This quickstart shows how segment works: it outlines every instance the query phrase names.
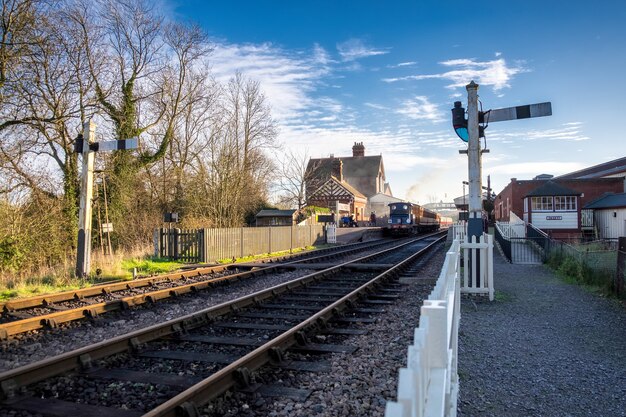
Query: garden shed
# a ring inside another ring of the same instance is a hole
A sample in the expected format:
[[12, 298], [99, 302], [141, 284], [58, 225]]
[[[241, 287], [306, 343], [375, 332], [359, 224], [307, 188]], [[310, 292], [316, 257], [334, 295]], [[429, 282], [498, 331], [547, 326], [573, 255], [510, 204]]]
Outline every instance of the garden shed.
[[606, 194], [586, 205], [583, 209], [588, 209], [593, 210], [594, 223], [599, 239], [618, 239], [619, 237], [626, 236], [626, 193], [616, 193], [614, 194]]

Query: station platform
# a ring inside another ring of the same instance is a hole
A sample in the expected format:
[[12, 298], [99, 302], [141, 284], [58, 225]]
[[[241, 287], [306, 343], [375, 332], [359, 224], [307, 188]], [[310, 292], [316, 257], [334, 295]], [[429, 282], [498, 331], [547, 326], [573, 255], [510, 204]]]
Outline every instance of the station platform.
[[337, 239], [337, 244], [346, 244], [353, 243], [370, 240], [378, 239], [382, 238], [382, 227], [351, 227], [341, 228], [341, 227], [336, 229]]
[[458, 416], [626, 416], [626, 307], [621, 301], [604, 297], [581, 286], [566, 283], [545, 265], [521, 265], [508, 263], [498, 251], [494, 251], [494, 284], [496, 292], [495, 300], [491, 302], [477, 298], [462, 299], [459, 341], [458, 366], [460, 392], [458, 403]]

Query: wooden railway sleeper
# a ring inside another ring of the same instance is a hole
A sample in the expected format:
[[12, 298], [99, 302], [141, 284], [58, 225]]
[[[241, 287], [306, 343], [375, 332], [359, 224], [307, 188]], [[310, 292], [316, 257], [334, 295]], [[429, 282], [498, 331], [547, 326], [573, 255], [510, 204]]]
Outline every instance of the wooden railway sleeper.
[[0, 329], [0, 340], [8, 340], [8, 331], [7, 333], [6, 329]]
[[1, 395], [0, 396], [3, 402], [15, 398], [17, 391], [18, 387], [16, 382], [13, 378], [0, 382], [0, 391]]

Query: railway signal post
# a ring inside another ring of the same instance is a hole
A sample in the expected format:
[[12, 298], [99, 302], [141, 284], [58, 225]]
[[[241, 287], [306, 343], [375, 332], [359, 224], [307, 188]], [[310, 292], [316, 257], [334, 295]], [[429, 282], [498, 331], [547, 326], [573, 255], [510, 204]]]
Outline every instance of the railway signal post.
[[[465, 119], [465, 111], [460, 102], [455, 102], [452, 111], [452, 120], [454, 130], [463, 141], [468, 143], [468, 150], [459, 152], [468, 154], [468, 161], [469, 199], [468, 216], [467, 239], [471, 242], [473, 236], [478, 241], [483, 232], [482, 203], [482, 168], [481, 157], [483, 152], [490, 152], [486, 149], [480, 150], [480, 138], [484, 136], [484, 131], [487, 126], [480, 126], [480, 123], [486, 123], [512, 120], [546, 116], [552, 115], [551, 103], [549, 102], [498, 109], [482, 112], [478, 110], [478, 85], [472, 80], [466, 87], [468, 94], [467, 119]], [[471, 260], [478, 272], [480, 267], [477, 256]]]
[[77, 244], [76, 277], [83, 277], [87, 275], [90, 269], [90, 259], [91, 251], [93, 180], [95, 153], [99, 151], [106, 151], [130, 149], [134, 149], [138, 147], [138, 138], [134, 138], [123, 140], [107, 141], [99, 143], [95, 141], [95, 136], [96, 124], [90, 121], [83, 124], [83, 132], [75, 141], [74, 152], [82, 154], [82, 165], [78, 239]]

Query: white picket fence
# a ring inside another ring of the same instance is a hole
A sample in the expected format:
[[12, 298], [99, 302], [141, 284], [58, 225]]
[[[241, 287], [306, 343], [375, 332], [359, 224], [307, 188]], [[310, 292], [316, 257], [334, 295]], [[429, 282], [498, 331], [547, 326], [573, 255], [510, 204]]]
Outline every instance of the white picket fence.
[[465, 240], [465, 237], [467, 233], [467, 223], [465, 222], [459, 222], [457, 223], [456, 223], [451, 226], [452, 230], [452, 240], [457, 239], [461, 240], [461, 241]]
[[334, 224], [331, 224], [326, 226], [326, 243], [331, 244], [336, 244], [337, 242], [336, 227]]
[[[408, 346], [407, 368], [400, 368], [399, 375], [397, 401], [386, 403], [385, 417], [456, 417], [459, 384], [457, 371], [458, 357], [458, 334], [460, 315], [461, 271], [461, 255], [463, 255], [463, 287], [467, 293], [487, 293], [493, 300], [493, 238], [488, 235], [482, 235], [479, 242], [464, 242], [459, 239], [454, 240], [450, 249], [447, 253], [442, 270], [433, 290], [421, 308], [419, 327], [415, 329], [413, 345]], [[471, 285], [476, 282], [470, 275], [468, 262], [471, 250], [479, 250], [481, 270], [487, 270], [481, 274], [479, 287]]]
[[[460, 248], [463, 252], [463, 280], [461, 284], [461, 292], [463, 293], [488, 295], [491, 302], [494, 298], [493, 269], [493, 235], [483, 234], [477, 243], [474, 235], [471, 242], [464, 242], [460, 244]], [[473, 259], [471, 255], [472, 250], [477, 252], [479, 268], [474, 268], [469, 259]]]

